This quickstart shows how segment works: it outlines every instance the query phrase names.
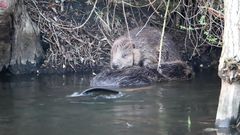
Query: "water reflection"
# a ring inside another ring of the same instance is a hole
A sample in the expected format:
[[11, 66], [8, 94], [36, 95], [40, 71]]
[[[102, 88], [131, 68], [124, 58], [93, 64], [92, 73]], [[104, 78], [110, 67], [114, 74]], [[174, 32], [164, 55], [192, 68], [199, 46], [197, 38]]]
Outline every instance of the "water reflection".
[[89, 87], [89, 77], [74, 74], [72, 75], [52, 75], [30, 76], [6, 77], [0, 79], [0, 134], [7, 135], [64, 135], [68, 134], [73, 135], [85, 134], [90, 135], [104, 135], [108, 134], [121, 135], [123, 134], [128, 135], [192, 135], [203, 134], [207, 135], [218, 134], [231, 135], [236, 134], [231, 131], [222, 131], [214, 129], [214, 122], [217, 105], [220, 86], [219, 81], [215, 75], [207, 73], [208, 77], [199, 76], [194, 80], [190, 81], [172, 82], [164, 82], [156, 84], [152, 86], [139, 89], [119, 89], [125, 94], [120, 98], [115, 99], [93, 98], [67, 98], [66, 96], [78, 91], [82, 91]]

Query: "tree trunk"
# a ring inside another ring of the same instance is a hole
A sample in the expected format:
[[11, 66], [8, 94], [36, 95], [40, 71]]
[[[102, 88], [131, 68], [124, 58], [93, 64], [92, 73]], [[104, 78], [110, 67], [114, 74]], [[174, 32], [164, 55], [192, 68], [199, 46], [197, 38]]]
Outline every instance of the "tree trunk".
[[10, 71], [15, 74], [21, 74], [35, 72], [37, 69], [37, 65], [41, 60], [43, 57], [43, 52], [42, 48], [40, 44], [40, 31], [36, 24], [32, 21], [27, 12], [26, 9], [25, 5], [23, 4], [23, 0], [18, 0], [16, 10], [15, 8], [14, 17], [14, 42], [12, 46], [12, 54], [10, 64]]
[[0, 72], [3, 67], [7, 67], [13, 74], [20, 74], [36, 72], [38, 68], [39, 64], [44, 56], [42, 48], [40, 44], [40, 31], [35, 23], [31, 19], [28, 14], [24, 5], [23, 0], [0, 0], [0, 32], [1, 30], [0, 37]]
[[11, 13], [12, 13], [15, 6], [15, 2], [10, 0], [11, 1], [0, 1], [0, 29], [1, 33], [0, 34], [0, 72], [4, 67], [6, 68], [8, 67], [11, 57], [11, 47], [12, 41], [11, 43], [12, 37], [12, 32], [13, 28], [12, 19], [13, 19]]
[[12, 18], [9, 16], [6, 17], [0, 16], [0, 20], [3, 20], [1, 21], [0, 22], [0, 28], [1, 32], [0, 37], [0, 72], [5, 66], [5, 68], [8, 67], [11, 56], [11, 37], [12, 33], [11, 35], [12, 24], [11, 26]]
[[240, 0], [227, 0], [225, 1], [224, 2], [224, 18], [225, 22], [224, 27], [224, 31], [223, 42], [224, 40], [219, 66], [219, 71], [218, 73], [222, 81], [221, 91], [219, 101], [216, 119], [215, 123], [217, 127], [228, 127], [232, 124], [235, 124], [238, 115], [240, 99], [240, 82], [239, 84], [240, 78], [240, 18]]

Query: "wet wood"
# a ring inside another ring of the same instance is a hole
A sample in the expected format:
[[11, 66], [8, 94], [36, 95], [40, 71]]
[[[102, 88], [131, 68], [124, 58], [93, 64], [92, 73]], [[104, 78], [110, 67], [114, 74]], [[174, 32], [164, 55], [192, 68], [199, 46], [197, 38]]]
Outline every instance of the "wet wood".
[[228, 127], [232, 124], [235, 124], [238, 114], [240, 99], [240, 84], [237, 83], [231, 84], [225, 81], [222, 81], [222, 86], [219, 101], [217, 113], [216, 119], [216, 123], [215, 123], [217, 127]]

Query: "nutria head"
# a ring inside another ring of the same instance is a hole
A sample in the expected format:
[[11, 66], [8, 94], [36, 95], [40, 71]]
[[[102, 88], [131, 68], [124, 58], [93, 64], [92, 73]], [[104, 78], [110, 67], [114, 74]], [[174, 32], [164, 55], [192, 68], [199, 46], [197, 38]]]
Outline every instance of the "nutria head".
[[135, 45], [131, 42], [132, 41], [126, 38], [127, 37], [124, 37], [117, 39], [113, 44], [111, 51], [111, 68], [114, 69], [121, 69], [125, 67], [129, 67], [134, 65], [134, 59]]

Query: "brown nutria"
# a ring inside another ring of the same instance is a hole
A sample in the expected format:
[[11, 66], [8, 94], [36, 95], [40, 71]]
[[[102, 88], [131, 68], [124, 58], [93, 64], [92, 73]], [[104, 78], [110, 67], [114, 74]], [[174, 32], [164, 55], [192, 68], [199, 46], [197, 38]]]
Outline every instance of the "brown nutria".
[[[115, 40], [112, 46], [111, 53], [111, 68], [116, 69], [121, 69], [125, 67], [129, 67], [134, 65], [145, 66], [156, 64], [158, 61], [159, 48], [161, 31], [153, 27], [146, 26], [148, 27], [141, 28], [141, 27], [133, 29], [126, 33]], [[167, 33], [165, 33], [163, 41], [162, 56], [162, 62], [166, 62], [178, 60], [181, 60], [180, 56], [173, 41], [172, 40], [172, 36]]]

